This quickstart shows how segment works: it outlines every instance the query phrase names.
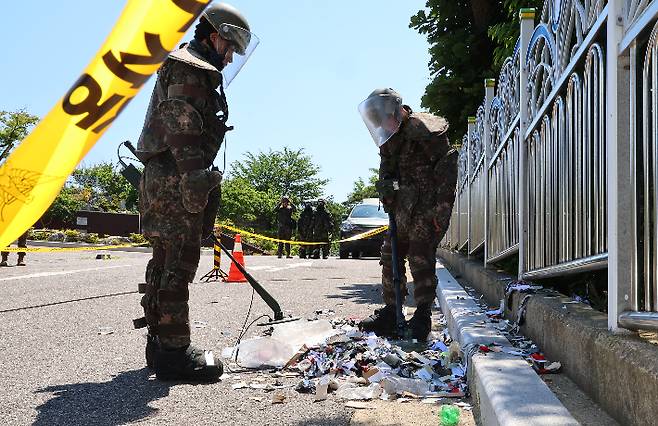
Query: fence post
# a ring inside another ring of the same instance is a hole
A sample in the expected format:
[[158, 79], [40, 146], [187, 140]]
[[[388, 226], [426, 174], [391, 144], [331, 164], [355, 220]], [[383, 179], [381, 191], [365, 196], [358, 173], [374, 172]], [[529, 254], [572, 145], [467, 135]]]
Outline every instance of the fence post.
[[519, 57], [520, 63], [519, 72], [520, 86], [519, 100], [520, 104], [519, 109], [520, 113], [519, 128], [519, 167], [517, 187], [518, 189], [518, 223], [519, 229], [518, 234], [519, 238], [518, 263], [518, 279], [521, 280], [525, 271], [525, 262], [527, 250], [527, 222], [526, 203], [527, 191], [526, 168], [526, 160], [527, 156], [525, 135], [530, 124], [529, 109], [529, 93], [528, 88], [529, 74], [529, 70], [527, 66], [528, 54], [528, 49], [535, 26], [535, 8], [525, 8], [520, 10], [520, 48]]
[[631, 165], [630, 137], [632, 132], [630, 118], [630, 90], [636, 90], [636, 87], [630, 87], [629, 52], [619, 53], [619, 44], [623, 36], [623, 0], [609, 0], [608, 5], [606, 68], [606, 134], [607, 160], [608, 260], [608, 329], [617, 331], [619, 314], [632, 309], [634, 299], [635, 269], [635, 255], [636, 251], [632, 218], [636, 212], [629, 213], [627, 206], [631, 206], [636, 194], [633, 190], [631, 171], [636, 165]]
[[491, 131], [491, 107], [494, 96], [495, 86], [495, 79], [485, 79], [485, 112], [484, 135], [483, 141], [484, 145], [484, 161], [483, 168], [484, 190], [484, 238], [484, 265], [486, 268], [488, 255], [489, 227], [489, 166], [489, 162], [492, 156], [491, 142], [492, 138]]
[[471, 199], [470, 182], [473, 164], [472, 165], [471, 150], [472, 145], [473, 147], [473, 142], [472, 138], [475, 127], [476, 117], [468, 117], [467, 119], [468, 123], [467, 128], [468, 148], [467, 157], [467, 217], [467, 236], [468, 240], [467, 249], [467, 255], [470, 255], [472, 239], [471, 224]]

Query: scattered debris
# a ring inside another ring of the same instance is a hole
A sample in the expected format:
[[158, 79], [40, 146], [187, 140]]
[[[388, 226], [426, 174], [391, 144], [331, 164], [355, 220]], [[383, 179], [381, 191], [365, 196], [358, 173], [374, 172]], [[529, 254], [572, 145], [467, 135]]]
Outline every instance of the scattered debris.
[[371, 403], [359, 401], [348, 401], [345, 405], [346, 408], [370, 410], [377, 408]]
[[198, 320], [194, 320], [196, 321], [193, 321], [193, 326], [194, 328], [199, 329], [207, 328], [208, 324], [207, 322]]
[[[355, 320], [351, 319], [302, 321], [274, 326], [270, 335], [242, 341], [238, 347], [226, 348], [223, 352], [223, 356], [237, 360], [238, 365], [250, 368], [270, 366], [278, 369], [267, 377], [290, 378], [300, 378], [293, 388], [300, 393], [313, 395], [315, 401], [324, 401], [331, 395], [352, 402], [377, 399], [402, 402], [414, 399], [434, 404], [444, 398], [462, 398], [467, 394], [466, 369], [461, 362], [459, 344], [451, 339], [447, 330], [432, 334], [428, 343], [405, 342], [405, 350], [395, 342], [379, 337], [372, 333], [363, 333], [357, 329]], [[233, 385], [233, 389], [249, 388], [269, 392], [283, 387], [267, 382], [254, 380], [250, 383], [241, 381]], [[281, 403], [276, 395], [282, 395], [275, 392], [272, 397], [272, 403]], [[439, 322], [445, 323], [445, 319], [441, 317]]]
[[271, 404], [280, 404], [284, 403], [286, 399], [286, 395], [285, 395], [282, 393], [276, 392], [272, 394]]
[[114, 329], [113, 329], [110, 327], [99, 327], [98, 330], [98, 335], [109, 335], [114, 333]]

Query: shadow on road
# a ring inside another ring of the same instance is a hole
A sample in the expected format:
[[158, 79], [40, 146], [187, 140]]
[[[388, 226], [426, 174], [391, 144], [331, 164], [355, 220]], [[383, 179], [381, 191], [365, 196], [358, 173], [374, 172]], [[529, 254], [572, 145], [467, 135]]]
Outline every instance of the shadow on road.
[[76, 424], [110, 426], [124, 424], [142, 419], [154, 414], [158, 410], [148, 406], [149, 402], [168, 396], [171, 384], [163, 383], [156, 380], [149, 380], [149, 369], [143, 369], [123, 372], [119, 374], [110, 381], [98, 383], [78, 383], [52, 386], [38, 390], [37, 393], [54, 393], [54, 397], [37, 408], [38, 414], [34, 424], [40, 426], [59, 424], [71, 425]]
[[[337, 288], [342, 292], [325, 296], [330, 299], [340, 299], [349, 300], [354, 303], [361, 304], [383, 304], [382, 291], [382, 287], [380, 283], [357, 283], [353, 284], [346, 284]], [[407, 285], [408, 294], [404, 304], [408, 306], [415, 306], [415, 302], [413, 297], [414, 289], [414, 284], [411, 280]]]
[[332, 299], [339, 299], [348, 300], [354, 303], [361, 304], [377, 304], [382, 303], [381, 284], [359, 283], [354, 284], [346, 284], [339, 287], [340, 292], [339, 293], [327, 295], [327, 298]]

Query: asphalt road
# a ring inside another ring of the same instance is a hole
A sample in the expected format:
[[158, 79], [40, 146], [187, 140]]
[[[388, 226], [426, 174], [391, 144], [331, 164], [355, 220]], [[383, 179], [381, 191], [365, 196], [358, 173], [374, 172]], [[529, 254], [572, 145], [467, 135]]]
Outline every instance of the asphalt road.
[[[131, 319], [142, 316], [138, 294], [132, 293], [142, 278], [149, 255], [144, 253], [112, 252], [110, 260], [96, 260], [93, 252], [28, 254], [26, 267], [0, 268], [0, 424], [75, 425], [114, 425], [143, 422], [149, 424], [237, 424], [288, 425], [349, 424], [353, 411], [336, 399], [314, 404], [312, 396], [298, 394], [291, 388], [282, 391], [287, 397], [285, 404], [272, 405], [270, 392], [251, 389], [232, 390], [235, 380], [271, 380], [269, 374], [243, 373], [213, 385], [198, 385], [157, 382], [145, 367], [143, 356], [145, 331], [132, 329]], [[338, 316], [365, 316], [380, 300], [378, 288], [380, 269], [377, 260], [321, 260], [279, 259], [272, 257], [246, 257], [247, 267], [275, 296], [285, 311], [304, 317], [313, 317], [317, 309], [333, 309]], [[193, 342], [216, 351], [233, 344], [243, 323], [252, 293], [249, 284], [199, 283], [197, 279], [212, 267], [211, 252], [203, 254], [196, 282], [191, 287], [191, 320], [207, 323], [204, 328], [192, 328]], [[251, 316], [269, 312], [267, 306], [256, 297]], [[286, 384], [295, 384], [291, 378]]]

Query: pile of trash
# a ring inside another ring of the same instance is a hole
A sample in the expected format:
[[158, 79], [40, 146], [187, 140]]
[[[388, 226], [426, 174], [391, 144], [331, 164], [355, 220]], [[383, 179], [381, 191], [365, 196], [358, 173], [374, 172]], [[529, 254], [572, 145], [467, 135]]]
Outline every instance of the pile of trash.
[[299, 393], [315, 394], [315, 400], [324, 400], [332, 392], [339, 398], [350, 400], [368, 400], [373, 399], [392, 400], [404, 398], [438, 402], [442, 398], [462, 398], [467, 393], [466, 370], [461, 362], [459, 344], [451, 339], [447, 331], [432, 334], [427, 343], [415, 343], [412, 349], [403, 350], [400, 345], [371, 333], [360, 332], [352, 320], [333, 320], [321, 319], [312, 321], [298, 321], [274, 326], [271, 335], [244, 340], [236, 347], [226, 348], [223, 352], [224, 357], [234, 360], [238, 366], [248, 368], [275, 368], [289, 377], [295, 376], [301, 379], [295, 387]]
[[[520, 334], [520, 326], [524, 323], [526, 306], [532, 294], [546, 289], [540, 286], [512, 280], [506, 287], [505, 297], [498, 308], [492, 309], [484, 302], [482, 295], [477, 299], [475, 290], [469, 287], [465, 287], [466, 292], [475, 300], [487, 318], [486, 323], [489, 323], [511, 342], [512, 347], [505, 347], [494, 344], [481, 344], [476, 348], [480, 353], [498, 352], [504, 352], [508, 354], [524, 358], [538, 374], [548, 374], [560, 372], [562, 366], [560, 362], [552, 362], [546, 359], [544, 355], [533, 341]], [[505, 306], [511, 306], [511, 295], [516, 292], [526, 295], [521, 299], [517, 312], [517, 322], [504, 319]]]

